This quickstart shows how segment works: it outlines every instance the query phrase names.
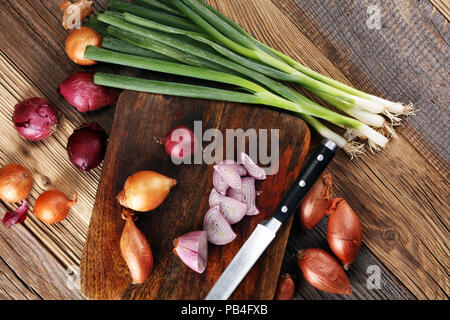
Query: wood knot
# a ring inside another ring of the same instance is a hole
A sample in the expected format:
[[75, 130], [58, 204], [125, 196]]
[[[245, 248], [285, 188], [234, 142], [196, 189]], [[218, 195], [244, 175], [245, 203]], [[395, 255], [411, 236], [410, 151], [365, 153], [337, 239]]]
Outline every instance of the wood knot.
[[36, 179], [36, 181], [39, 185], [45, 189], [45, 187], [49, 186], [51, 183], [51, 182], [50, 178], [42, 174], [39, 173], [35, 175]]
[[383, 229], [382, 237], [385, 243], [386, 244], [390, 247], [392, 247], [396, 244], [398, 237], [398, 232], [394, 229], [390, 227], [389, 227], [384, 230]]

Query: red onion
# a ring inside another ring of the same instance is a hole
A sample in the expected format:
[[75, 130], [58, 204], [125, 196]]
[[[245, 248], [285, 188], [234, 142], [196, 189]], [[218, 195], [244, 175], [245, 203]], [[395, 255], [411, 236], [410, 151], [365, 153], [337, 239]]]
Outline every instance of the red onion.
[[21, 206], [16, 210], [12, 212], [7, 212], [2, 220], [4, 224], [8, 227], [18, 223], [24, 223], [25, 219], [26, 219], [29, 207], [27, 200], [24, 200]]
[[333, 199], [329, 209], [329, 218], [327, 230], [327, 236], [329, 245], [334, 254], [339, 258], [344, 265], [344, 269], [348, 269], [350, 265], [355, 259], [360, 249], [362, 241], [362, 230], [360, 222], [357, 216], [353, 210], [344, 199], [340, 198]]
[[240, 189], [241, 185], [241, 178], [240, 176], [234, 168], [225, 164], [220, 164], [215, 166], [214, 167], [214, 168], [223, 178], [231, 188]]
[[248, 155], [242, 152], [241, 155], [241, 161], [246, 170], [247, 170], [248, 174], [258, 180], [264, 180], [266, 179], [266, 175], [264, 169], [263, 169], [256, 164]]
[[196, 137], [193, 132], [189, 128], [181, 126], [177, 126], [170, 130], [170, 132], [163, 139], [164, 146], [166, 151], [168, 155], [175, 159], [185, 159], [191, 157], [194, 153], [198, 151], [200, 145]]
[[194, 231], [183, 235], [179, 237], [175, 240], [174, 253], [190, 268], [195, 271], [199, 273], [203, 273], [206, 267], [208, 257], [207, 236], [207, 231]]
[[247, 210], [246, 215], [256, 215], [260, 213], [259, 209], [255, 206], [256, 196], [255, 183], [255, 179], [251, 177], [245, 177], [241, 179], [241, 189], [229, 189], [228, 196], [241, 202], [247, 204]]
[[215, 206], [209, 210], [204, 217], [203, 228], [207, 233], [208, 241], [214, 244], [219, 245], [224, 245], [233, 241], [237, 236], [232, 229], [230, 225], [220, 212], [219, 206]]
[[58, 122], [56, 109], [46, 99], [36, 97], [30, 98], [16, 105], [13, 114], [13, 121], [15, 128], [20, 135], [28, 140], [34, 141], [35, 140], [42, 140], [51, 135], [54, 131]]
[[94, 111], [106, 106], [115, 104], [117, 102], [120, 92], [118, 89], [101, 86], [94, 84], [94, 73], [79, 72], [74, 74], [61, 83], [58, 87], [60, 94], [72, 105], [80, 112]]
[[213, 185], [214, 187], [220, 194], [225, 195], [229, 187], [228, 183], [225, 180], [222, 175], [215, 170], [214, 169], [213, 180]]
[[234, 224], [240, 221], [245, 215], [247, 211], [247, 205], [237, 200], [220, 194], [214, 189], [212, 189], [209, 199], [209, 203], [211, 207], [219, 206], [222, 214], [229, 224]]
[[70, 161], [82, 171], [88, 171], [98, 166], [103, 160], [106, 152], [107, 142], [107, 134], [99, 125], [95, 123], [85, 124], [74, 130], [73, 134], [69, 137], [68, 142], [67, 149]]

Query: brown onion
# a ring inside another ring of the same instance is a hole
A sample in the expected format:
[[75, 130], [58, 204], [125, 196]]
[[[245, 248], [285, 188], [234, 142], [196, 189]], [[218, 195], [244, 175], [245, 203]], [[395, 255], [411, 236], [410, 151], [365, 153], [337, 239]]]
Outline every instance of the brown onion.
[[274, 300], [292, 300], [293, 297], [295, 292], [295, 287], [294, 282], [292, 278], [289, 274], [281, 274], [279, 278], [276, 289], [274, 297]]
[[85, 51], [87, 46], [101, 47], [102, 38], [100, 34], [92, 28], [86, 27], [80, 27], [82, 28], [72, 30], [66, 39], [65, 46], [66, 52], [69, 58], [78, 65], [87, 66], [91, 65], [96, 64], [96, 61], [84, 58]]
[[30, 193], [33, 186], [33, 179], [30, 171], [26, 168], [20, 165], [16, 164], [10, 164], [0, 168], [0, 199], [6, 202], [18, 202], [24, 200]]
[[149, 211], [155, 209], [162, 203], [169, 193], [171, 188], [176, 185], [177, 181], [176, 180], [165, 176], [156, 172], [150, 171], [140, 171], [130, 176], [126, 181], [123, 190], [118, 194], [117, 198], [120, 204], [125, 207], [136, 211], [143, 212]]
[[314, 227], [325, 215], [330, 204], [331, 204], [332, 186], [332, 176], [328, 173], [324, 173], [316, 182], [311, 188], [305, 197], [301, 204], [299, 213], [299, 217], [302, 224], [305, 228], [310, 229]]
[[143, 234], [137, 227], [134, 222], [135, 220], [134, 214], [131, 210], [123, 209], [122, 218], [126, 221], [120, 240], [120, 247], [122, 255], [129, 269], [134, 284], [143, 283], [151, 274], [153, 267], [153, 257], [151, 248], [146, 238]]
[[327, 232], [327, 236], [329, 245], [334, 254], [339, 258], [344, 265], [344, 269], [347, 270], [350, 265], [355, 259], [361, 246], [362, 240], [362, 230], [360, 222], [356, 214], [344, 199], [338, 198], [333, 200], [329, 210], [329, 218]]
[[66, 218], [69, 212], [71, 207], [77, 202], [77, 193], [74, 194], [74, 200], [70, 200], [64, 193], [58, 190], [49, 190], [40, 195], [36, 201], [34, 207], [34, 213], [37, 218], [46, 223], [52, 224], [53, 223], [59, 222]]
[[344, 270], [338, 261], [329, 253], [321, 249], [308, 249], [298, 251], [298, 265], [307, 282], [308, 282], [317, 289], [330, 293], [341, 294], [351, 294], [352, 292], [351, 286], [347, 276]]

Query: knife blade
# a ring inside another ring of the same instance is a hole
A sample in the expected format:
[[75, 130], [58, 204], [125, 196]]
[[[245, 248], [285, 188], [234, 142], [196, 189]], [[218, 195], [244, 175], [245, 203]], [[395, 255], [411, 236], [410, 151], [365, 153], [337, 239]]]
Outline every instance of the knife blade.
[[255, 229], [216, 282], [213, 287], [205, 298], [205, 300], [227, 300], [276, 236], [276, 234], [281, 225], [287, 221], [312, 186], [320, 176], [331, 161], [338, 150], [338, 146], [330, 140], [324, 139], [311, 156], [299, 176], [291, 187], [286, 195], [280, 203], [272, 218], [261, 222]]

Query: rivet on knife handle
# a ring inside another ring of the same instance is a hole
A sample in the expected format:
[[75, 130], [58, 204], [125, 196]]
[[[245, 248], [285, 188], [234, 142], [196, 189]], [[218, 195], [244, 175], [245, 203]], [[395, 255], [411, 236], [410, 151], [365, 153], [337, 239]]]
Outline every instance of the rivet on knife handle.
[[316, 149], [310, 158], [297, 179], [279, 205], [273, 217], [283, 223], [287, 221], [290, 215], [298, 206], [306, 194], [312, 186], [318, 179], [334, 156], [338, 148], [334, 143], [329, 140], [325, 139]]

